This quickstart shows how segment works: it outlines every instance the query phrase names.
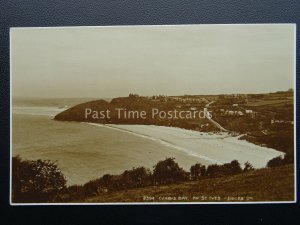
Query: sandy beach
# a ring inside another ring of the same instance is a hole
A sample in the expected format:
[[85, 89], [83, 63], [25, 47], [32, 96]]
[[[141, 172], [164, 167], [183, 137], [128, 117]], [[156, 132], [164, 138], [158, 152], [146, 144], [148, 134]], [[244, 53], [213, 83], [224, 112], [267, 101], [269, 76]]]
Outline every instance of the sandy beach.
[[172, 127], [157, 126], [151, 125], [107, 125], [95, 124], [89, 123], [92, 125], [110, 128], [129, 133], [157, 142], [170, 148], [174, 149], [174, 152], [178, 151], [196, 158], [206, 165], [215, 163], [219, 164], [228, 163], [235, 159], [239, 161], [242, 165], [248, 161], [256, 168], [260, 168], [265, 167], [268, 161], [273, 158], [279, 156], [284, 155], [284, 153], [273, 149], [259, 146], [248, 142], [244, 140], [239, 140], [238, 137], [234, 137], [225, 132], [217, 134], [199, 132]]

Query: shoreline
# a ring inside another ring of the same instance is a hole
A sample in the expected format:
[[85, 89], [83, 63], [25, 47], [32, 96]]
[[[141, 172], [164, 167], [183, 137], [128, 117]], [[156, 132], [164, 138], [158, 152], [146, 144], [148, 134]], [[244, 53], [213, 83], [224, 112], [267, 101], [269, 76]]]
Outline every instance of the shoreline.
[[208, 133], [174, 127], [147, 125], [129, 125], [107, 124], [102, 124], [82, 122], [93, 126], [104, 127], [127, 133], [151, 140], [191, 156], [196, 157], [207, 162], [209, 164], [221, 164], [230, 162], [235, 159], [239, 161], [242, 165], [248, 161], [256, 168], [261, 168], [265, 167], [268, 161], [278, 156], [282, 156], [286, 153], [275, 150], [275, 149], [259, 146], [245, 140], [239, 140], [239, 136], [233, 136], [226, 132], [214, 133]]
[[[157, 138], [155, 138], [145, 134], [136, 133], [132, 131], [116, 127], [119, 125], [111, 124], [102, 124], [90, 123], [88, 122], [87, 124], [95, 126], [103, 127], [119, 131], [127, 133], [140, 137], [157, 142], [168, 147], [173, 148], [177, 150], [185, 153], [191, 156], [193, 156], [205, 161], [218, 164], [222, 164], [221, 162], [202, 155], [197, 155], [190, 152], [188, 151], [190, 150], [175, 145], [168, 141]], [[142, 126], [155, 126], [153, 125], [139, 125]], [[136, 125], [131, 125], [134, 126]]]

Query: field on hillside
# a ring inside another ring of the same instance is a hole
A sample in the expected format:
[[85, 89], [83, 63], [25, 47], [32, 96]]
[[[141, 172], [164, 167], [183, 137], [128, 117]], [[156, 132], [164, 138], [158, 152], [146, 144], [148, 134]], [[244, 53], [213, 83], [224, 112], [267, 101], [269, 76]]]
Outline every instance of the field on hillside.
[[83, 200], [85, 202], [96, 202], [100, 203], [117, 202], [240, 202], [273, 201], [294, 201], [294, 170], [293, 165], [287, 165], [285, 166], [271, 168], [267, 168], [254, 171], [233, 176], [216, 178], [170, 185], [149, 187], [111, 193], [105, 194]]
[[269, 100], [264, 100], [248, 102], [248, 103], [244, 105], [247, 106], [261, 106], [268, 105], [285, 106], [287, 104], [293, 104], [293, 99], [288, 99], [290, 100], [285, 99], [281, 100], [282, 99], [271, 99]]

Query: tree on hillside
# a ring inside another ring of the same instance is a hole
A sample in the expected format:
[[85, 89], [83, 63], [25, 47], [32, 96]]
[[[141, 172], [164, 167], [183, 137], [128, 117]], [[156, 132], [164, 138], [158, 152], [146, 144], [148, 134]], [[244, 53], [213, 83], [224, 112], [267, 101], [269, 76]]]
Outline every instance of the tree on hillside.
[[208, 177], [214, 177], [222, 175], [222, 172], [221, 165], [213, 164], [211, 165], [210, 165], [207, 167], [206, 174]]
[[282, 165], [282, 160], [281, 156], [277, 156], [279, 157], [276, 157], [268, 161], [267, 166], [268, 167], [274, 167]]
[[153, 177], [155, 185], [156, 184], [165, 184], [172, 183], [180, 181], [188, 180], [188, 172], [185, 171], [181, 168], [179, 166], [174, 160], [174, 158], [167, 158], [166, 160], [160, 161], [154, 166]]
[[151, 174], [150, 170], [145, 168], [146, 167], [137, 167], [139, 168], [134, 168], [131, 170], [125, 170], [121, 176], [121, 180], [120, 180], [124, 188], [128, 188], [143, 187], [151, 184]]
[[248, 160], [245, 164], [244, 162], [244, 167], [243, 171], [246, 172], [255, 170], [254, 169], [254, 168], [250, 162], [249, 164]]
[[63, 189], [66, 188], [66, 180], [64, 176], [60, 170], [57, 165], [47, 160], [37, 160], [35, 161], [23, 160], [18, 156], [12, 157], [12, 192], [13, 202], [51, 202], [56, 194]]
[[230, 174], [236, 174], [242, 172], [242, 169], [239, 162], [237, 160], [233, 160], [232, 162], [231, 160], [230, 167]]
[[139, 95], [134, 93], [130, 93], [128, 97], [131, 98], [138, 98], [139, 96]]
[[190, 172], [191, 176], [193, 180], [198, 180], [200, 177], [205, 176], [206, 171], [206, 167], [205, 166], [200, 164], [201, 163], [198, 163], [196, 164], [192, 166], [191, 165]]
[[283, 156], [279, 156], [272, 159], [268, 161], [267, 166], [268, 167], [273, 167], [289, 164], [294, 163], [294, 157], [293, 153], [289, 153], [289, 152], [285, 154], [283, 158], [281, 157]]
[[222, 165], [212, 164], [214, 165], [209, 165], [206, 172], [207, 176], [212, 177], [228, 175], [232, 175], [237, 174], [242, 172], [242, 169], [239, 162], [236, 160], [234, 160], [229, 163], [226, 163]]

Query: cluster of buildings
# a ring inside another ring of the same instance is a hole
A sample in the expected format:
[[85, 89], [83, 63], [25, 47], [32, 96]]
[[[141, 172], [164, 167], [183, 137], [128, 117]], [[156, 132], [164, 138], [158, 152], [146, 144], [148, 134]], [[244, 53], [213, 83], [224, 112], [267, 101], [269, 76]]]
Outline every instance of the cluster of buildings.
[[171, 101], [181, 103], [189, 103], [193, 104], [198, 103], [205, 103], [209, 102], [204, 98], [188, 97], [181, 97], [173, 96], [175, 97], [170, 96], [160, 95], [156, 95], [154, 96], [148, 97], [149, 100], [154, 101], [166, 102]]
[[285, 123], [292, 124], [293, 126], [294, 122], [295, 121], [289, 121], [279, 120], [271, 119], [271, 124], [278, 124]]
[[257, 112], [253, 111], [254, 110], [244, 109], [240, 107], [240, 109], [236, 108], [238, 107], [238, 104], [233, 104], [231, 108], [233, 109], [220, 109], [221, 115], [224, 116], [243, 116], [247, 115], [251, 117], [251, 118], [255, 118], [257, 116]]
[[249, 96], [246, 94], [221, 94], [217, 97], [219, 97], [219, 99], [235, 99], [242, 98], [246, 98]]

